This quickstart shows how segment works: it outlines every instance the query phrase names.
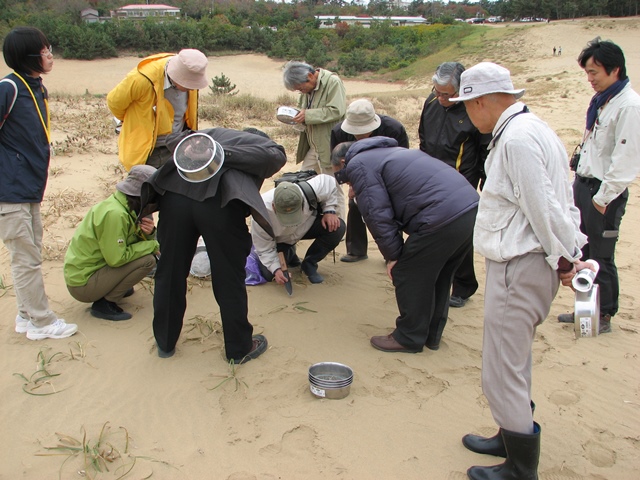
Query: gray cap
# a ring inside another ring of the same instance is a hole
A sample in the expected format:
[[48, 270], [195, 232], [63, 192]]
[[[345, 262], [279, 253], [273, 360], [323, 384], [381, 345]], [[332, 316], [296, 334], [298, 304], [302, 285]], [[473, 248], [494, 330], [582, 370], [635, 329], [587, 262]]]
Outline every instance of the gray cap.
[[299, 187], [290, 182], [281, 182], [276, 188], [274, 192], [274, 210], [279, 221], [285, 226], [294, 226], [302, 223], [303, 215], [302, 216], [303, 194]]
[[134, 165], [130, 171], [126, 179], [117, 183], [115, 188], [126, 195], [138, 197], [141, 195], [141, 185], [150, 178], [157, 170], [153, 167], [149, 165]]

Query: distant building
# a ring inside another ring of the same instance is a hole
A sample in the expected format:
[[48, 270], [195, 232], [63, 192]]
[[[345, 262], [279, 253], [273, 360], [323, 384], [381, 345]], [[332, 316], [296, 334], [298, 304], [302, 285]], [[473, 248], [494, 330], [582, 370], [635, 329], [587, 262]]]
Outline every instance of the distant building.
[[358, 24], [366, 28], [370, 27], [372, 23], [376, 22], [389, 21], [395, 26], [406, 26], [429, 25], [429, 21], [420, 16], [349, 16], [316, 15], [315, 17], [320, 23], [320, 28], [335, 28], [336, 23], [343, 22], [349, 25], [354, 25]]
[[167, 17], [180, 18], [180, 8], [162, 4], [149, 4], [147, 5], [135, 4], [124, 6], [112, 12], [112, 16], [123, 18], [142, 19], [149, 17]]
[[91, 8], [86, 8], [80, 11], [81, 20], [87, 23], [103, 23], [112, 19], [108, 16], [99, 16], [99, 12], [95, 9]]
[[82, 10], [81, 10], [80, 14], [83, 21], [87, 23], [95, 23], [99, 22], [99, 14], [97, 10], [90, 8], [86, 8]]

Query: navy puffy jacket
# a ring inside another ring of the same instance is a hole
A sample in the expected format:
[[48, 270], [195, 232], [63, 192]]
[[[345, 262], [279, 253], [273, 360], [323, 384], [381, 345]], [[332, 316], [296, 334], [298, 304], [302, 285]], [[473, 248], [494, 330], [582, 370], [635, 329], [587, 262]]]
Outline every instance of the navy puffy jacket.
[[397, 260], [402, 252], [403, 240], [401, 231], [409, 235], [432, 233], [455, 220], [478, 205], [479, 195], [463, 176], [453, 168], [419, 150], [411, 150], [398, 147], [396, 140], [386, 137], [375, 137], [356, 141], [345, 156], [345, 173], [354, 190], [360, 211], [380, 250], [386, 260]]

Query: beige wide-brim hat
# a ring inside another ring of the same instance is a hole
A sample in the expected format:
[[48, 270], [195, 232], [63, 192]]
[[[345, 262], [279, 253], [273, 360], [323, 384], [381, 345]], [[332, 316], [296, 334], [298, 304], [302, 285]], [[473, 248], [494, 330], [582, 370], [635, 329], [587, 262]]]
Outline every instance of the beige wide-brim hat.
[[375, 112], [373, 104], [369, 101], [365, 99], [360, 99], [352, 102], [347, 109], [345, 119], [342, 123], [341, 128], [344, 132], [353, 135], [360, 135], [372, 132], [379, 127], [381, 123], [381, 119]]
[[461, 76], [459, 92], [459, 96], [450, 98], [450, 102], [464, 102], [482, 96], [495, 93], [504, 93], [514, 95], [516, 99], [522, 97], [525, 91], [524, 89], [514, 89], [509, 70], [499, 65], [489, 62], [482, 62], [464, 71]]
[[198, 50], [192, 49], [183, 49], [174, 57], [169, 60], [167, 66], [167, 73], [173, 82], [189, 90], [196, 90], [204, 88], [208, 85], [206, 73], [208, 62], [207, 58], [203, 53]]

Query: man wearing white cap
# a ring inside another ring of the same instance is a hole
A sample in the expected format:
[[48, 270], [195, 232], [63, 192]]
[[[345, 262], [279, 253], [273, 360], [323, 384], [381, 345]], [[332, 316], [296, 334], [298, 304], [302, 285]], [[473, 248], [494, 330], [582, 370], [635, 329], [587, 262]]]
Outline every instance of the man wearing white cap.
[[579, 230], [579, 213], [573, 204], [572, 192], [568, 180], [568, 168], [564, 146], [550, 127], [534, 115], [518, 100], [524, 93], [523, 89], [514, 89], [508, 69], [485, 61], [462, 73], [459, 96], [450, 99], [454, 102], [464, 102], [469, 117], [480, 132], [493, 134], [485, 167], [487, 177], [481, 198], [474, 233], [474, 248], [486, 258], [486, 276], [482, 362], [482, 386], [493, 416], [500, 429], [497, 435], [488, 438], [466, 434], [462, 443], [472, 451], [506, 457], [506, 463], [490, 467], [474, 466], [467, 471], [470, 479], [536, 479], [540, 448], [540, 426], [533, 421], [531, 401], [532, 346], [536, 328], [547, 316], [561, 280], [566, 286], [577, 270], [586, 267], [579, 259], [586, 238]]
[[119, 159], [127, 170], [137, 164], [147, 164], [158, 168], [171, 159], [172, 154], [166, 146], [166, 136], [186, 129], [197, 130], [198, 90], [207, 87], [206, 69], [208, 62], [206, 56], [200, 51], [193, 49], [183, 49], [177, 54], [164, 53], [153, 55], [142, 60], [107, 96], [107, 103], [110, 110], [115, 117], [123, 122], [118, 141]]
[[[409, 140], [404, 126], [397, 120], [389, 116], [376, 114], [374, 106], [369, 100], [363, 99], [354, 100], [348, 107], [345, 120], [334, 127], [331, 133], [331, 151], [340, 143], [360, 140], [364, 138], [383, 136], [393, 138], [398, 141], [398, 146], [409, 149]], [[367, 259], [368, 242], [367, 229], [355, 200], [353, 189], [349, 186], [349, 209], [347, 217], [346, 244], [347, 254], [339, 258], [343, 262], [356, 262]]]

